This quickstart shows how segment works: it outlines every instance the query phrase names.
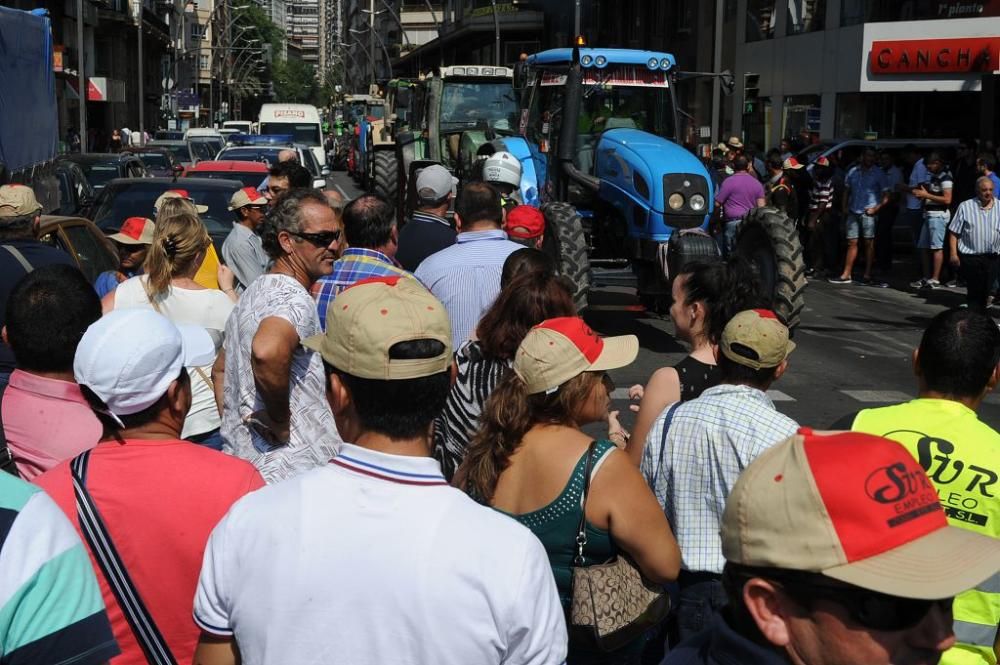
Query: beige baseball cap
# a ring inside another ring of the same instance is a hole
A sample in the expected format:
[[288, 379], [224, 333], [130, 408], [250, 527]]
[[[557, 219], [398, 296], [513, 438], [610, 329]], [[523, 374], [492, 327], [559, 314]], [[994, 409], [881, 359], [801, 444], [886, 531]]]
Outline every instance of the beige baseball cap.
[[720, 351], [732, 361], [753, 369], [776, 367], [794, 350], [796, 345], [789, 338], [788, 328], [781, 322], [773, 311], [764, 309], [755, 309], [740, 312], [733, 317], [725, 327], [720, 342]]
[[[451, 328], [445, 307], [419, 282], [411, 277], [392, 276], [361, 280], [338, 294], [327, 310], [326, 332], [306, 339], [302, 345], [319, 353], [327, 363], [352, 376], [380, 380], [400, 380], [424, 377], [448, 371], [452, 362]], [[391, 359], [389, 349], [398, 342], [431, 339], [443, 342], [444, 350], [436, 357], [418, 359]]]
[[819, 434], [803, 427], [796, 435], [764, 451], [740, 475], [726, 503], [721, 530], [723, 554], [728, 562], [751, 566], [819, 573], [849, 584], [893, 596], [931, 600], [948, 598], [977, 585], [1000, 571], [1000, 540], [949, 525], [935, 488], [918, 462], [902, 445], [889, 439], [855, 432]]
[[524, 381], [528, 394], [534, 394], [553, 391], [569, 380], [587, 371], [604, 371], [623, 367], [633, 362], [637, 356], [639, 346], [637, 336], [629, 335], [603, 338], [599, 336], [579, 317], [559, 317], [546, 320], [531, 329], [516, 352], [513, 367], [516, 374]]
[[0, 218], [6, 218], [21, 217], [40, 213], [42, 206], [37, 200], [32, 189], [28, 186], [16, 184], [0, 186]]
[[265, 206], [268, 204], [268, 199], [261, 193], [253, 187], [245, 187], [236, 191], [231, 198], [230, 204], [228, 210], [233, 211], [250, 205]]
[[181, 189], [172, 189], [164, 192], [157, 198], [154, 204], [154, 211], [158, 211], [164, 201], [173, 198], [183, 198], [194, 204], [199, 214], [202, 214], [208, 211], [208, 206], [196, 203], [190, 195], [187, 190]]
[[155, 227], [153, 220], [141, 217], [130, 217], [125, 220], [118, 232], [109, 236], [109, 239], [122, 244], [131, 245], [148, 245], [152, 244]]

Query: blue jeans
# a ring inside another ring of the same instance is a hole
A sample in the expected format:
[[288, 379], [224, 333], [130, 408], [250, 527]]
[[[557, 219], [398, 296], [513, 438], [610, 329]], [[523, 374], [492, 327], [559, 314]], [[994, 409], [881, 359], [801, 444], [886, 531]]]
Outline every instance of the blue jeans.
[[[678, 639], [681, 643], [708, 626], [714, 613], [726, 605], [728, 601], [725, 591], [720, 580], [711, 578], [705, 574], [682, 572], [679, 579], [680, 587], [680, 597], [677, 610]], [[685, 580], [686, 575], [690, 580]]]
[[187, 440], [214, 450], [221, 451], [223, 445], [220, 428], [197, 435], [187, 436]]
[[742, 220], [725, 221], [722, 252], [724, 257], [728, 257], [732, 253], [735, 248], [735, 239]]
[[6, 387], [9, 381], [11, 374], [10, 372], [0, 372], [0, 390]]

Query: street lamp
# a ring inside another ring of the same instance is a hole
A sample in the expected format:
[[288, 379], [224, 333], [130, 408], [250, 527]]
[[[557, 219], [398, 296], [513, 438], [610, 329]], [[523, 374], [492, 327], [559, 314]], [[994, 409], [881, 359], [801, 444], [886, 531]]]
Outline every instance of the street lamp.
[[[133, 8], [136, 16], [137, 30], [137, 68], [139, 107], [138, 108], [138, 119], [139, 145], [144, 147], [144, 102], [143, 59], [143, 22], [142, 13], [143, 7], [142, 0], [136, 0], [133, 4]], [[81, 104], [85, 104], [86, 88], [81, 88], [80, 92], [81, 100]], [[83, 140], [87, 140], [84, 135]]]
[[[386, 59], [388, 75], [390, 79], [392, 75], [392, 63], [387, 48], [375, 30], [357, 30], [350, 27], [349, 32], [357, 35], [366, 33], [370, 31], [371, 35], [377, 40], [383, 52]], [[375, 72], [375, 61], [374, 61], [373, 52], [370, 60], [371, 70], [371, 83], [376, 83]]]

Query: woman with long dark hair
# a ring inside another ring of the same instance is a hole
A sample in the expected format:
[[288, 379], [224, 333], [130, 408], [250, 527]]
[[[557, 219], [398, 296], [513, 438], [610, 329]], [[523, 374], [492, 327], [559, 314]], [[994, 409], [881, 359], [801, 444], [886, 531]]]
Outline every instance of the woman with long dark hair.
[[666, 407], [675, 402], [695, 399], [706, 389], [719, 383], [720, 378], [715, 359], [716, 349], [726, 324], [738, 312], [763, 306], [758, 280], [748, 264], [742, 259], [734, 257], [726, 261], [687, 264], [673, 281], [670, 315], [675, 327], [675, 336], [691, 345], [691, 352], [674, 366], [661, 368], [653, 373], [645, 387], [633, 387], [632, 394], [642, 395], [634, 428], [626, 450], [636, 466], [640, 464], [646, 437], [656, 419]]
[[[602, 564], [620, 552], [631, 558], [646, 578], [656, 584], [675, 580], [680, 568], [680, 552], [662, 509], [637, 469], [610, 439], [595, 440], [580, 428], [608, 419], [611, 383], [606, 371], [629, 365], [638, 353], [638, 342], [634, 335], [601, 339], [577, 316], [550, 319], [532, 328], [518, 348], [512, 367], [487, 400], [478, 428], [454, 482], [475, 498], [514, 518], [532, 530], [546, 547], [562, 602], [568, 610], [572, 598], [572, 567]], [[641, 638], [610, 655], [572, 640], [568, 664], [637, 663], [644, 642]], [[586, 542], [581, 563], [575, 562], [580, 517], [585, 517]], [[588, 465], [591, 470], [585, 509], [581, 507]]]

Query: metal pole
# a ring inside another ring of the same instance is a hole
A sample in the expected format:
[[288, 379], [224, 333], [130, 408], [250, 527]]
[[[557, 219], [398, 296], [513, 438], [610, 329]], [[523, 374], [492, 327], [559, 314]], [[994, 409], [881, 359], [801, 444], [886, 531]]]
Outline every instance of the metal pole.
[[85, 70], [84, 55], [85, 51], [84, 40], [84, 29], [83, 0], [77, 0], [76, 4], [77, 18], [78, 68], [79, 110], [79, 131], [81, 139], [82, 152], [88, 152], [87, 139], [87, 133], [86, 102], [87, 92], [85, 80]]
[[369, 37], [370, 77], [370, 84], [375, 84], [376, 80], [375, 51], [375, 41], [374, 37], [375, 33], [375, 7], [374, 0], [370, 0], [369, 15], [369, 25], [371, 33]]
[[495, 34], [495, 60], [494, 65], [498, 66], [502, 64], [500, 26], [496, 0], [491, 0], [493, 14]]
[[[721, 79], [717, 76], [713, 77], [711, 130], [712, 146], [717, 145], [721, 140], [720, 134], [721, 96]], [[721, 70], [722, 50], [723, 10], [723, 0], [716, 0], [715, 4], [713, 71], [717, 73]]]
[[138, 129], [139, 133], [139, 145], [144, 147], [144, 92], [143, 69], [143, 34], [142, 25], [143, 19], [142, 15], [143, 11], [143, 7], [142, 0], [137, 1], [137, 50], [138, 58], [137, 62], [139, 105]]
[[573, 37], [575, 42], [576, 38], [581, 35], [581, 0], [575, 0], [574, 28], [574, 33]]

